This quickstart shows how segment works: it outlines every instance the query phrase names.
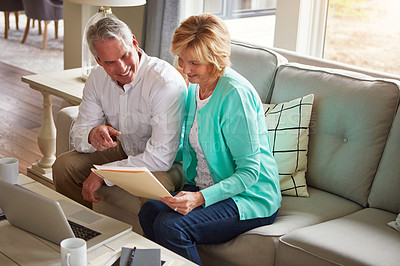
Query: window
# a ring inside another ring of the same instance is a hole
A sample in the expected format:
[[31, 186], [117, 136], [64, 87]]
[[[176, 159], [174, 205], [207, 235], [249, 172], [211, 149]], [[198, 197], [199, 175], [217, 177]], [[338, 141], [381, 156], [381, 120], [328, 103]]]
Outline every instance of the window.
[[232, 39], [263, 46], [273, 47], [273, 43], [275, 24], [275, 20], [276, 0], [205, 0], [192, 3], [190, 1], [185, 1], [186, 6], [185, 17], [194, 14], [205, 12], [214, 14], [222, 18], [226, 23], [231, 34]]
[[396, 14], [400, 9], [400, 0], [281, 0], [277, 1], [259, 0], [185, 0], [185, 17], [194, 14], [205, 12], [213, 13], [223, 18], [228, 26], [232, 39], [266, 47], [275, 47], [297, 52], [301, 54], [323, 58], [376, 71], [380, 71], [400, 75], [400, 45], [400, 17]]
[[400, 16], [397, 14], [400, 9], [400, 1], [396, 0], [381, 0], [377, 1], [365, 0], [329, 0], [326, 35], [324, 54], [324, 58], [369, 69], [400, 75]]
[[276, 4], [276, 0], [204, 0], [204, 12], [212, 13], [226, 20], [247, 17], [262, 16], [275, 15]]

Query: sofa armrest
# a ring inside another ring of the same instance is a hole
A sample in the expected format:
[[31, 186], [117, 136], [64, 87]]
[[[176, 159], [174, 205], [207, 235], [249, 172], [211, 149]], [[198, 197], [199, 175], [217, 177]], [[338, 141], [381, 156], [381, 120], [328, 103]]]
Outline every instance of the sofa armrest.
[[73, 149], [72, 142], [70, 136], [70, 131], [78, 115], [79, 110], [79, 106], [70, 106], [64, 108], [60, 110], [57, 117], [56, 126], [57, 130], [56, 141], [56, 157], [63, 153]]

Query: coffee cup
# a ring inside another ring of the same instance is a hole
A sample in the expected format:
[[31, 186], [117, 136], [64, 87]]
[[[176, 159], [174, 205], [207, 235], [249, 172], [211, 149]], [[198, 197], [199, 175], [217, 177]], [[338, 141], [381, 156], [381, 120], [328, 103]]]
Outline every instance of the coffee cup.
[[64, 266], [86, 266], [87, 264], [87, 247], [86, 242], [84, 239], [78, 238], [69, 238], [62, 240], [60, 244], [61, 250], [61, 265]]
[[18, 160], [19, 159], [13, 158], [3, 158], [1, 159], [0, 160], [0, 180], [13, 184], [18, 184], [19, 167]]

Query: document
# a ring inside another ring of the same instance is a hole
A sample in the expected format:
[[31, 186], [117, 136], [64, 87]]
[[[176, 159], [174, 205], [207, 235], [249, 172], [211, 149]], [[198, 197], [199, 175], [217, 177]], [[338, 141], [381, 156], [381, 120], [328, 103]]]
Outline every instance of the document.
[[94, 165], [95, 168], [91, 168], [92, 172], [118, 186], [130, 193], [136, 196], [159, 200], [161, 196], [162, 197], [173, 197], [168, 191], [149, 170], [145, 167], [128, 167], [106, 166]]

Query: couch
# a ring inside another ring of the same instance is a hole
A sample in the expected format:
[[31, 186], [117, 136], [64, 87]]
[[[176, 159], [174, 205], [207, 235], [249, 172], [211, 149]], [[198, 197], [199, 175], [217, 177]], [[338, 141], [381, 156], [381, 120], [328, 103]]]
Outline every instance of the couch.
[[[348, 70], [338, 69], [343, 66], [324, 60], [304, 57], [282, 50], [273, 50], [240, 43], [232, 41], [232, 67], [247, 78], [255, 87], [264, 103], [285, 103], [313, 94], [312, 106], [307, 124], [302, 129], [306, 137], [306, 147], [297, 150], [297, 154], [301, 151], [306, 161], [302, 163], [303, 186], [295, 185], [294, 193], [283, 191], [282, 206], [274, 223], [248, 231], [225, 243], [216, 245], [199, 245], [198, 249], [204, 265], [400, 265], [400, 233], [387, 224], [395, 220], [400, 211], [400, 144], [399, 81], [376, 72], [368, 73], [376, 76], [367, 75], [355, 68]], [[137, 216], [141, 200], [117, 187], [102, 187], [96, 195], [103, 200], [93, 206], [94, 210], [132, 224], [135, 232], [142, 233]], [[57, 154], [70, 149], [69, 130], [77, 113], [77, 107], [68, 107], [59, 112], [57, 124]], [[299, 193], [296, 187], [303, 189], [304, 194]], [[288, 179], [293, 178], [293, 172]]]

